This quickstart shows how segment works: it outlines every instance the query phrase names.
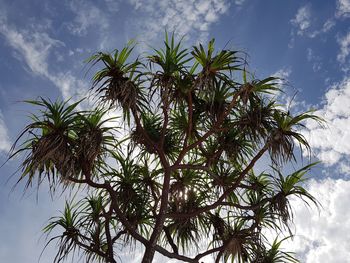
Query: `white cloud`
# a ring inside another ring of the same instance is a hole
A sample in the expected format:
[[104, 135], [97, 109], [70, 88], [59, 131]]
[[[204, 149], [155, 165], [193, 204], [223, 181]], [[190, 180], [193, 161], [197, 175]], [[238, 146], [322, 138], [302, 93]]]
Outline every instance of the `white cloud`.
[[284, 68], [283, 68], [279, 70], [272, 74], [272, 76], [280, 78], [287, 81], [289, 77], [292, 72], [291, 68], [290, 67], [286, 67]]
[[308, 61], [312, 61], [312, 60], [314, 57], [314, 53], [312, 49], [311, 48], [307, 48], [307, 59]]
[[[89, 28], [93, 26], [99, 28], [99, 30], [103, 30], [107, 29], [109, 24], [104, 13], [97, 7], [92, 3], [88, 1], [79, 0], [75, 0], [70, 2], [70, 9], [75, 15], [74, 21], [68, 24], [68, 28], [72, 34], [82, 36], [87, 34]], [[114, 11], [116, 7], [114, 1], [105, 1]]]
[[[290, 67], [285, 67], [281, 69], [270, 75], [272, 76], [280, 79], [276, 80], [277, 84], [279, 89], [283, 90], [285, 85], [288, 83], [289, 77], [291, 75], [292, 71]], [[282, 99], [284, 102], [285, 96], [286, 94], [282, 92], [278, 91], [276, 91], [273, 95], [277, 97], [279, 97], [280, 101]]]
[[329, 19], [323, 24], [322, 31], [322, 32], [326, 33], [327, 32], [333, 28], [336, 24], [334, 20], [333, 19]]
[[337, 3], [336, 17], [350, 17], [350, 0], [338, 0]]
[[178, 35], [188, 37], [195, 40], [202, 40], [208, 38], [208, 31], [211, 25], [217, 21], [228, 9], [230, 5], [230, 1], [224, 0], [177, 0], [179, 1], [167, 0], [162, 1], [148, 0], [143, 1], [137, 0], [129, 0], [135, 10], [137, 10], [144, 16], [134, 25], [136, 30], [142, 39], [148, 42], [155, 39], [167, 29], [170, 32], [175, 31]]
[[342, 63], [345, 63], [347, 57], [349, 56], [350, 52], [350, 31], [348, 34], [343, 37], [338, 39], [338, 42], [340, 46], [340, 51], [338, 55], [337, 56], [337, 60]]
[[9, 151], [11, 147], [11, 143], [9, 138], [8, 131], [6, 125], [4, 121], [3, 115], [0, 110], [0, 152], [7, 152]]
[[234, 1], [236, 5], [243, 5], [246, 0], [236, 0]]
[[84, 83], [80, 80], [76, 79], [69, 71], [63, 73], [61, 72], [51, 72], [49, 69], [49, 57], [54, 49], [58, 47], [64, 46], [64, 43], [58, 40], [52, 38], [45, 32], [39, 31], [19, 30], [7, 24], [6, 17], [2, 17], [0, 20], [0, 34], [3, 34], [8, 43], [16, 52], [15, 57], [23, 62], [26, 69], [36, 75], [47, 79], [60, 89], [62, 96], [66, 99], [71, 97], [84, 88]]
[[321, 57], [315, 54], [314, 50], [311, 48], [307, 48], [307, 60], [312, 63], [312, 68], [314, 72], [321, 70], [322, 66]]
[[303, 132], [310, 144], [312, 149], [317, 157], [326, 165], [336, 165], [342, 172], [346, 172], [345, 168], [348, 162], [350, 155], [350, 81], [350, 77], [346, 77], [342, 82], [334, 85], [326, 92], [322, 108], [314, 113], [326, 120], [326, 124], [324, 128], [314, 122], [307, 122], [306, 125], [307, 129]]
[[292, 111], [299, 111], [301, 107], [302, 109], [306, 108], [305, 101], [296, 99], [296, 96], [298, 92], [299, 91], [289, 84], [289, 80], [290, 76], [292, 73], [292, 69], [289, 67], [285, 67], [281, 69], [270, 75], [274, 77], [280, 78], [281, 79], [276, 81], [278, 88], [282, 91], [277, 91], [273, 94], [274, 98], [280, 105], [279, 107], [285, 110]]
[[291, 20], [291, 22], [297, 29], [297, 34], [302, 36], [303, 35], [304, 35], [306, 30], [308, 30], [311, 24], [311, 9], [310, 5], [307, 5], [300, 7], [297, 12], [295, 17]]
[[289, 251], [294, 250], [301, 258], [301, 262], [310, 263], [315, 263], [324, 262], [331, 263], [346, 262], [350, 257], [350, 252], [348, 248], [350, 247], [350, 213], [348, 200], [350, 200], [350, 181], [340, 179], [336, 180], [326, 179], [321, 181], [311, 180], [307, 187], [310, 193], [321, 203], [322, 207], [319, 212], [316, 208], [311, 209], [302, 204], [302, 200], [295, 200], [290, 203], [295, 211], [294, 216], [296, 232], [296, 237], [288, 243], [287, 247]]
[[68, 99], [72, 97], [76, 98], [80, 98], [86, 96], [87, 88], [87, 83], [84, 81], [75, 77], [69, 72], [65, 72], [67, 73], [59, 73], [51, 76], [49, 79], [51, 81], [56, 85], [58, 85], [62, 94], [63, 98]]
[[312, 5], [308, 4], [307, 5], [300, 7], [297, 12], [294, 18], [290, 20], [291, 24], [294, 26], [294, 30], [293, 28], [291, 33], [292, 37], [290, 44], [289, 42], [289, 47], [293, 47], [293, 46], [295, 39], [295, 31], [296, 28], [296, 34], [300, 36], [305, 36], [310, 38], [314, 38], [322, 34], [329, 32], [336, 24], [334, 18], [330, 18], [325, 21], [322, 26], [323, 27], [315, 28], [315, 23], [312, 23], [312, 21], [316, 22], [318, 20], [314, 18], [313, 19], [311, 6]]
[[44, 32], [34, 32], [24, 31], [20, 32], [10, 27], [2, 20], [0, 28], [0, 33], [3, 34], [10, 45], [12, 47], [21, 55], [29, 68], [32, 72], [38, 75], [48, 75], [48, 66], [47, 61], [49, 53], [52, 48], [56, 46], [63, 45], [63, 43], [57, 40], [51, 38]]

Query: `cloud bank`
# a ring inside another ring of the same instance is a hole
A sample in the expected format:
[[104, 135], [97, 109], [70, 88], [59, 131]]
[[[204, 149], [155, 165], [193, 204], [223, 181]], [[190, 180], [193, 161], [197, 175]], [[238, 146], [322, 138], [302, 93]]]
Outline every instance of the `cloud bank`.
[[308, 190], [320, 202], [322, 206], [319, 212], [314, 208], [310, 209], [303, 204], [301, 200], [296, 200], [291, 203], [295, 210], [294, 219], [295, 217], [296, 237], [292, 241], [284, 246], [290, 251], [296, 251], [302, 262], [309, 263], [318, 263], [322, 262], [333, 263], [344, 262], [350, 258], [350, 236], [346, 233], [350, 233], [350, 213], [348, 201], [350, 198], [350, 181], [340, 179], [338, 180], [327, 179], [321, 181], [311, 180], [308, 186]]
[[350, 156], [350, 83], [350, 77], [346, 77], [339, 83], [333, 85], [325, 94], [322, 108], [314, 113], [325, 119], [326, 123], [325, 127], [322, 127], [314, 122], [310, 122], [306, 123], [307, 130], [303, 133], [309, 141], [312, 149], [313, 149], [316, 156], [326, 165], [335, 165], [344, 173], [350, 174], [349, 158]]

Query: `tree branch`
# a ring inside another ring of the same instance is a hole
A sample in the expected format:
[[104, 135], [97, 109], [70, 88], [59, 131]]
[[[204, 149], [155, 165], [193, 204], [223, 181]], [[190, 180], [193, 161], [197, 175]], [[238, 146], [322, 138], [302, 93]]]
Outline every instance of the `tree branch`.
[[169, 228], [166, 226], [164, 226], [163, 229], [170, 245], [172, 248], [174, 253], [178, 254], [178, 248], [176, 244], [174, 242], [173, 237], [172, 239], [171, 235], [169, 231]]
[[233, 185], [228, 188], [218, 199], [218, 200], [211, 204], [203, 207], [201, 207], [192, 212], [189, 212], [185, 214], [179, 213], [171, 213], [167, 214], [167, 217], [172, 218], [185, 218], [194, 217], [202, 213], [209, 211], [218, 207], [221, 203], [231, 192], [237, 188], [237, 187], [241, 182], [244, 177], [255, 164], [268, 149], [269, 145], [268, 141], [264, 146], [255, 156], [252, 160], [240, 174]]
[[112, 240], [109, 226], [110, 222], [111, 215], [113, 211], [111, 207], [108, 212], [107, 214], [104, 210], [105, 224], [105, 230], [107, 242], [108, 248], [107, 252], [108, 256], [108, 257], [111, 263], [116, 263], [115, 259], [114, 261], [113, 243], [114, 243]]
[[225, 112], [223, 112], [223, 113], [217, 121], [211, 128], [209, 131], [208, 131], [195, 142], [182, 149], [175, 163], [175, 164], [179, 164], [182, 160], [186, 154], [187, 152], [196, 147], [206, 140], [209, 137], [215, 133], [224, 120], [226, 116], [228, 116], [233, 107], [236, 105], [238, 98], [241, 94], [243, 85], [241, 86], [239, 91], [236, 92], [233, 97], [231, 102], [227, 108]]
[[191, 90], [188, 94], [188, 111], [189, 115], [188, 122], [188, 129], [184, 140], [183, 147], [184, 148], [186, 148], [188, 144], [188, 140], [190, 137], [192, 132], [193, 126], [193, 106], [192, 95]]

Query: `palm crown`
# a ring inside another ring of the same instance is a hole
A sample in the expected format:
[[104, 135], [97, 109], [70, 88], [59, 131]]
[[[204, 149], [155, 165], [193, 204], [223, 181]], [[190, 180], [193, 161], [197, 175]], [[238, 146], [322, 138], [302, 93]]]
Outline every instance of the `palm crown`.
[[[276, 77], [259, 80], [252, 78], [246, 70], [246, 65], [239, 52], [227, 50], [215, 51], [214, 40], [210, 41], [206, 49], [201, 43], [190, 50], [182, 48], [181, 42], [176, 42], [173, 36], [166, 36], [164, 49], [154, 50], [154, 54], [131, 61], [134, 44], [130, 43], [120, 51], [116, 50], [112, 54], [100, 52], [88, 59], [88, 63], [103, 65], [93, 78], [92, 88], [101, 102], [97, 109], [86, 111], [78, 110], [79, 103], [53, 102], [43, 99], [29, 102], [40, 107], [40, 114], [32, 116], [33, 122], [27, 126], [22, 134], [29, 134], [29, 138], [11, 156], [26, 152], [20, 180], [27, 180], [28, 187], [36, 177], [39, 183], [48, 178], [52, 187], [63, 183], [67, 187], [78, 184], [88, 186], [89, 196], [75, 204], [67, 203], [61, 216], [52, 218], [44, 230], [49, 233], [56, 227], [63, 228], [64, 232], [49, 241], [58, 240], [59, 249], [54, 262], [59, 262], [72, 253], [83, 252], [87, 261], [117, 262], [117, 248], [140, 243], [145, 247], [143, 262], [152, 262], [155, 251], [167, 257], [187, 262], [198, 262], [207, 255], [213, 255], [216, 261], [249, 262], [298, 262], [292, 254], [280, 250], [281, 240], [275, 240], [270, 246], [262, 229], [272, 229], [279, 233], [290, 224], [292, 212], [288, 199], [293, 195], [316, 204], [318, 203], [301, 185], [312, 164], [286, 176], [282, 174], [281, 166], [294, 159], [295, 144], [309, 149], [309, 144], [299, 131], [302, 122], [308, 119], [321, 120], [309, 111], [295, 116], [279, 107], [271, 94], [279, 90]], [[130, 133], [124, 138], [118, 138], [118, 128], [106, 117], [108, 112], [118, 108], [122, 109], [122, 122]], [[272, 168], [260, 174], [255, 174], [253, 168], [264, 155], [270, 155]]]

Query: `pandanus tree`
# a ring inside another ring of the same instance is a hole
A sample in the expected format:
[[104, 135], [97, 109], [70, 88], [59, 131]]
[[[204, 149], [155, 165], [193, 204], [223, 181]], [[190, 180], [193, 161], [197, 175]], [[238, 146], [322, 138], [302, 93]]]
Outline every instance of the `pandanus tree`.
[[[200, 44], [189, 49], [183, 48], [181, 43], [166, 35], [164, 49], [154, 49], [151, 55], [135, 58], [133, 52], [135, 45], [131, 42], [122, 49], [110, 53], [98, 52], [87, 61], [96, 67], [101, 67], [93, 77], [91, 92], [95, 94], [94, 109], [84, 109], [80, 102], [52, 102], [43, 98], [28, 102], [40, 108], [16, 142], [11, 157], [24, 154], [20, 179], [26, 181], [26, 186], [47, 181], [52, 189], [60, 186], [69, 191], [81, 191], [78, 196], [87, 195], [81, 200], [67, 201], [61, 216], [51, 218], [44, 230], [51, 238], [48, 243], [57, 242], [59, 250], [53, 262], [61, 262], [72, 254], [80, 253], [87, 262], [118, 262], [120, 249], [138, 248], [144, 253], [142, 262], [153, 262], [155, 253], [184, 262], [199, 262], [211, 255], [215, 262], [298, 262], [293, 254], [281, 250], [282, 232], [287, 233], [293, 216], [290, 198], [299, 198], [308, 203], [318, 204], [302, 185], [306, 174], [314, 164], [309, 164], [290, 174], [284, 174], [284, 166], [291, 162], [296, 162], [295, 151], [309, 150], [309, 144], [299, 131], [305, 120], [321, 121], [310, 111], [294, 115], [275, 101], [275, 95], [280, 87], [278, 78], [255, 79], [249, 72], [240, 52], [229, 50], [215, 50], [213, 40], [205, 47]], [[118, 118], [110, 118], [110, 111], [119, 114]], [[279, 239], [270, 238], [266, 233], [275, 233]], [[258, 162], [261, 169], [255, 169]]]

